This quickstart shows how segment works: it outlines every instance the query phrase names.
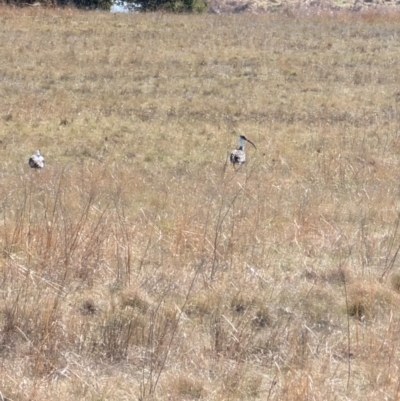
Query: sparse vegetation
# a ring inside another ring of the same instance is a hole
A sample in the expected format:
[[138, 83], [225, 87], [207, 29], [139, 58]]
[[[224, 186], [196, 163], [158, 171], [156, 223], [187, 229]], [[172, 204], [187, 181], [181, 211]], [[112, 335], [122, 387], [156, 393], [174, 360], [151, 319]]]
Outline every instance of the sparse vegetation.
[[[0, 295], [0, 399], [24, 401], [113, 400], [356, 400], [399, 399], [399, 233], [400, 65], [399, 14], [336, 14], [302, 15], [294, 13], [267, 15], [116, 15], [52, 9], [0, 9]], [[248, 148], [248, 164], [237, 172], [227, 164], [227, 155], [241, 132], [257, 144], [257, 151]], [[27, 157], [39, 147], [46, 158], [46, 168], [37, 173], [27, 166]]]

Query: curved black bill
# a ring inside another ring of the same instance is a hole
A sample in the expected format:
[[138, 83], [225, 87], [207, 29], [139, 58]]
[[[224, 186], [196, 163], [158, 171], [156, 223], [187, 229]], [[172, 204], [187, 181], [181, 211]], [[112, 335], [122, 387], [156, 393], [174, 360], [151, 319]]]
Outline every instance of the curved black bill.
[[255, 145], [253, 145], [255, 144], [251, 142], [251, 141], [246, 138], [246, 141], [250, 143], [255, 149], [257, 149]]

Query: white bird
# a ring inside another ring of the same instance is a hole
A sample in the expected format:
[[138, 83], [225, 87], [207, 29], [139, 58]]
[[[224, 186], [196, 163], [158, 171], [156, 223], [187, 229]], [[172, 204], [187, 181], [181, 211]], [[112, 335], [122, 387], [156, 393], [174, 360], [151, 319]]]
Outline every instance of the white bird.
[[239, 143], [239, 147], [231, 152], [230, 156], [230, 160], [233, 165], [241, 165], [245, 163], [246, 161], [246, 157], [244, 149], [245, 143], [245, 141], [249, 142], [256, 150], [256, 146], [249, 140], [245, 137], [245, 136], [241, 135], [238, 137]]
[[30, 167], [36, 169], [40, 169], [44, 168], [45, 162], [44, 157], [41, 155], [40, 150], [39, 148], [36, 152], [36, 153], [31, 156], [30, 157], [28, 162]]

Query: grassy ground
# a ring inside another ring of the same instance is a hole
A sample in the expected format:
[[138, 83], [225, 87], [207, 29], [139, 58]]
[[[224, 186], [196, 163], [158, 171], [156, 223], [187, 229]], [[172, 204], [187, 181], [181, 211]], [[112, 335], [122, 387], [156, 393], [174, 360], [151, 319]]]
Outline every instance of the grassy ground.
[[[400, 245], [399, 150], [400, 55], [399, 16], [393, 15], [340, 13], [334, 16], [256, 15], [224, 16], [120, 15], [98, 12], [0, 8], [0, 396], [8, 400], [199, 400], [399, 400], [400, 280], [398, 253]], [[225, 161], [239, 134], [244, 134], [258, 146], [247, 150], [248, 164], [237, 172]], [[29, 170], [26, 158], [39, 147], [48, 162], [42, 173]]]
[[400, 4], [399, 0], [209, 0], [207, 3], [210, 11], [217, 14], [249, 12], [252, 13], [269, 13], [282, 12], [290, 14], [293, 12], [297, 15], [308, 16], [312, 14], [326, 13], [330, 13], [347, 10], [348, 11], [367, 13], [375, 12], [388, 13], [399, 12]]

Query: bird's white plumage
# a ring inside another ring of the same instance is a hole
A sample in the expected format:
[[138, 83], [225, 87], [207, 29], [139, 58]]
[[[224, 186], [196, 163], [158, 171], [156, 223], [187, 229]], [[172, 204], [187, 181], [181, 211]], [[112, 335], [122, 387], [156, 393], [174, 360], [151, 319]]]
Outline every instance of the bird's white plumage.
[[245, 137], [245, 136], [241, 135], [238, 138], [239, 144], [238, 148], [232, 151], [230, 155], [230, 160], [233, 165], [241, 165], [245, 163], [246, 161], [246, 155], [244, 149], [245, 145], [245, 141], [249, 142], [255, 149], [257, 147], [249, 140]]
[[28, 163], [31, 168], [40, 169], [44, 168], [45, 162], [44, 157], [41, 155], [40, 150], [37, 150], [36, 153], [31, 156], [30, 157]]
[[232, 164], [244, 164], [246, 160], [246, 156], [244, 151], [240, 149], [236, 149], [232, 151], [230, 156], [230, 160]]

